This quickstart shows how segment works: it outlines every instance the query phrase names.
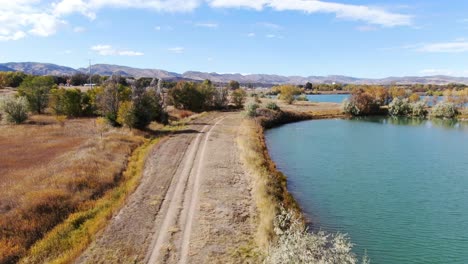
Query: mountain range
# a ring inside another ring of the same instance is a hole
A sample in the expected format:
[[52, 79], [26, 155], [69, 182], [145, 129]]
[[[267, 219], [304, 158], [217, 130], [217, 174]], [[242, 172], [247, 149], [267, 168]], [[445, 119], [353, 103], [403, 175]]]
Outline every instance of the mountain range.
[[[320, 76], [310, 76], [306, 77], [300, 76], [286, 76], [270, 74], [250, 74], [246, 75], [238, 74], [224, 74], [193, 71], [188, 71], [181, 74], [158, 69], [143, 69], [124, 66], [105, 64], [96, 64], [91, 67], [91, 74], [108, 75], [117, 74], [126, 77], [136, 77], [134, 78], [147, 77], [158, 78], [166, 80], [182, 80], [201, 81], [207, 79], [217, 83], [226, 83], [232, 80], [238, 81], [243, 84], [265, 85], [286, 84], [304, 84], [307, 82], [316, 83], [372, 84], [437, 84], [441, 85], [451, 83], [457, 83], [468, 84], [468, 77], [457, 77], [440, 75], [419, 77], [414, 76], [400, 77], [391, 77], [379, 79], [359, 78], [338, 75]], [[18, 71], [35, 75], [72, 75], [78, 73], [90, 73], [89, 67], [76, 69], [69, 67], [48, 63], [26, 62], [11, 62], [9, 63], [0, 63], [0, 71]]]

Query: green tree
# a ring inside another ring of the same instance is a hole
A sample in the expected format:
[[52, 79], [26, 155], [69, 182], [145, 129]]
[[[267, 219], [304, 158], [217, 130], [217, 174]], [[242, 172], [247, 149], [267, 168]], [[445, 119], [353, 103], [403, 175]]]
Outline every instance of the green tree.
[[29, 107], [32, 112], [39, 114], [43, 113], [48, 104], [49, 94], [50, 90], [54, 87], [55, 83], [53, 77], [47, 76], [27, 76], [20, 86], [18, 91], [20, 96], [25, 96], [28, 102]]
[[168, 97], [170, 101], [176, 108], [188, 110], [196, 112], [200, 112], [204, 109], [205, 101], [205, 97], [204, 93], [200, 91], [197, 84], [190, 82], [178, 82], [174, 88], [170, 89], [168, 93]]
[[92, 111], [90, 109], [91, 107], [89, 98], [86, 93], [81, 92], [79, 89], [65, 89], [61, 88], [59, 89], [52, 89], [50, 97], [49, 106], [56, 115], [65, 115], [69, 117], [78, 117], [91, 114]]
[[118, 113], [117, 122], [122, 125], [126, 126], [130, 128], [135, 128], [138, 126], [137, 123], [136, 111], [132, 102], [128, 101], [121, 103]]
[[232, 80], [229, 82], [227, 87], [231, 90], [236, 90], [240, 88], [240, 83], [238, 81]]
[[122, 95], [121, 95], [119, 90], [123, 90], [115, 79], [111, 78], [104, 85], [101, 93], [97, 95], [97, 100], [98, 108], [102, 116], [103, 116], [108, 120], [110, 124], [114, 126], [118, 125], [117, 118], [118, 113]]
[[312, 90], [313, 88], [313, 87], [312, 83], [308, 82], [307, 82], [305, 86], [305, 90]]

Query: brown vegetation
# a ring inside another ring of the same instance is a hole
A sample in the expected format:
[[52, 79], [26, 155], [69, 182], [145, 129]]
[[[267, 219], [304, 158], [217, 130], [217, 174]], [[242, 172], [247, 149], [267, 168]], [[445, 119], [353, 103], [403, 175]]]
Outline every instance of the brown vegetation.
[[258, 217], [257, 224], [256, 242], [262, 250], [266, 250], [270, 244], [274, 239], [273, 223], [280, 207], [283, 206], [299, 214], [299, 208], [297, 203], [287, 189], [287, 177], [277, 170], [275, 164], [270, 157], [266, 145], [264, 135], [264, 129], [287, 123], [310, 119], [316, 119], [338, 117], [344, 117], [338, 106], [334, 106], [323, 112], [322, 104], [315, 104], [307, 103], [302, 106], [290, 106], [289, 110], [296, 110], [294, 111], [276, 111], [264, 108], [257, 109], [257, 118], [244, 120], [242, 124], [241, 132], [238, 138], [238, 142], [241, 152], [241, 157], [248, 170], [252, 176], [254, 197], [257, 208]]
[[18, 261], [36, 241], [40, 240], [46, 233], [73, 213], [93, 207], [96, 200], [122, 181], [122, 173], [126, 166], [128, 158], [136, 147], [143, 143], [144, 137], [131, 134], [125, 130], [110, 129], [100, 138], [99, 128], [93, 119], [68, 120], [62, 126], [51, 116], [33, 116], [27, 124], [15, 126], [0, 126], [0, 147], [2, 151], [0, 158], [0, 263], [8, 263]]

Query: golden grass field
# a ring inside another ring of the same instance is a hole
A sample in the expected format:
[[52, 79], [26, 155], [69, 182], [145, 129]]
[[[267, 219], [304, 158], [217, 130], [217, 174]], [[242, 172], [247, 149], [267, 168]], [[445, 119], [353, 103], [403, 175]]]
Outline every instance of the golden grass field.
[[71, 214], [94, 206], [98, 198], [104, 196], [107, 191], [119, 185], [122, 180], [122, 176], [132, 152], [145, 141], [144, 137], [125, 129], [116, 129], [106, 128], [96, 122], [96, 118], [68, 120], [61, 126], [52, 116], [32, 116], [26, 124], [14, 126], [6, 125], [0, 126], [0, 199], [0, 263], [15, 262], [27, 254], [29, 248], [55, 226], [63, 221]]

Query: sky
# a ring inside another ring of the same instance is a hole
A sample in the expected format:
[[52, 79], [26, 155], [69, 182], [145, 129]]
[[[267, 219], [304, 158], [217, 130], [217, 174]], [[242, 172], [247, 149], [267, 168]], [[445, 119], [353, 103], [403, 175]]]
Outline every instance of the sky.
[[249, 74], [258, 73], [307, 76], [342, 75], [366, 78], [379, 78], [391, 76], [415, 76], [438, 75], [468, 76], [468, 0], [414, 0], [410, 1], [322, 0], [77, 0], [0, 0], [0, 62], [12, 62], [29, 61], [53, 63], [76, 68], [86, 67], [90, 58], [93, 64], [101, 63], [122, 65], [134, 67], [162, 69], [180, 73], [191, 70], [208, 72]]

